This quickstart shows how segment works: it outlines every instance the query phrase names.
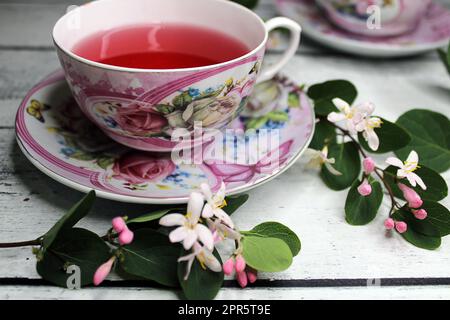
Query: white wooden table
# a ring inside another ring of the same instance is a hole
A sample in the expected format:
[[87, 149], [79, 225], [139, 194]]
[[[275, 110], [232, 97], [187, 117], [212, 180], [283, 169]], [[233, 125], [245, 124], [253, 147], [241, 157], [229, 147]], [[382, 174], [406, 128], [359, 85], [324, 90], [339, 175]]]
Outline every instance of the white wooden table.
[[[345, 223], [344, 214], [345, 192], [334, 192], [327, 189], [315, 173], [304, 169], [304, 161], [300, 160], [289, 171], [268, 184], [250, 192], [250, 200], [234, 217], [241, 228], [251, 227], [263, 221], [272, 220], [287, 224], [301, 236], [302, 251], [288, 271], [277, 274], [264, 274], [256, 287], [240, 290], [230, 280], [217, 297], [225, 299], [357, 299], [450, 298], [450, 239], [445, 237], [440, 250], [428, 251], [415, 248], [396, 235], [387, 238], [382, 223], [386, 215], [380, 214], [374, 222], [364, 227], [352, 227]], [[0, 6], [0, 243], [33, 239], [44, 233], [82, 195], [52, 180], [37, 170], [22, 154], [15, 142], [14, 123], [15, 112], [23, 96], [41, 78], [59, 66], [51, 41], [50, 31], [53, 24], [70, 4], [80, 3], [80, 0], [2, 0]], [[349, 79], [358, 85], [361, 100], [372, 100], [378, 107], [378, 114], [393, 121], [402, 113], [412, 108], [427, 108], [449, 115], [450, 93], [450, 78], [434, 53], [414, 58], [382, 61], [351, 57], [315, 45], [305, 40], [297, 55], [283, 71], [298, 82], [310, 84], [337, 78]], [[47, 285], [35, 272], [35, 260], [29, 248], [0, 249], [0, 299], [38, 298], [59, 299], [162, 299], [178, 298], [176, 292], [116, 280], [109, 287], [71, 291]], [[107, 230], [111, 217], [126, 212], [132, 215], [148, 211], [148, 206], [123, 204], [99, 199], [92, 214], [81, 224], [99, 232]], [[276, 14], [271, 0], [263, 0], [257, 11], [265, 18]], [[366, 286], [367, 279], [381, 279], [381, 286]], [[276, 59], [278, 54], [270, 54], [268, 59]], [[448, 197], [443, 203], [449, 208], [450, 202]], [[450, 182], [450, 171], [443, 176]]]

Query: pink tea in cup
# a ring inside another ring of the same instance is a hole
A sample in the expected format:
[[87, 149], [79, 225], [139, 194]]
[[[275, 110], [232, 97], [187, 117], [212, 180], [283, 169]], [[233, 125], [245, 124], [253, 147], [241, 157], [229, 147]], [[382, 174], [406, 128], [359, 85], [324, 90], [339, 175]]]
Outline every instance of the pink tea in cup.
[[116, 28], [106, 31], [100, 31], [81, 40], [74, 45], [73, 52], [79, 56], [92, 61], [115, 66], [131, 68], [150, 69], [176, 69], [198, 67], [216, 64], [232, 60], [247, 54], [250, 50], [245, 44], [231, 36], [213, 29], [184, 24], [178, 24], [164, 23], [166, 24], [130, 25]]

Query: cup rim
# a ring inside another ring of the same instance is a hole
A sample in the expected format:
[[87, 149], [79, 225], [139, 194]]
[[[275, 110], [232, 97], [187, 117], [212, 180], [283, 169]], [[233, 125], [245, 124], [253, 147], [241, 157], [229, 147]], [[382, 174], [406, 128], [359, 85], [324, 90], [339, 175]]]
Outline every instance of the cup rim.
[[[53, 28], [52, 35], [53, 42], [56, 48], [60, 50], [73, 59], [91, 66], [107, 70], [136, 73], [166, 73], [187, 72], [200, 71], [218, 68], [234, 63], [252, 56], [258, 52], [266, 45], [268, 38], [268, 32], [265, 26], [265, 24], [261, 17], [251, 10], [244, 6], [235, 2], [227, 0], [208, 0], [211, 1], [215, 1], [224, 5], [234, 6], [245, 11], [249, 14], [254, 16], [264, 29], [265, 33], [264, 38], [260, 44], [254, 49], [245, 54], [234, 59], [219, 63], [204, 66], [185, 68], [163, 69], [151, 69], [133, 68], [116, 66], [97, 62], [84, 58], [63, 47], [57, 40], [55, 35], [57, 27], [61, 24], [63, 19], [67, 18], [70, 14], [74, 14], [74, 10], [68, 12], [58, 19]], [[110, 1], [121, 1], [119, 0], [100, 0], [89, 3], [89, 5], [99, 5], [103, 2]], [[81, 9], [84, 5], [79, 6]]]

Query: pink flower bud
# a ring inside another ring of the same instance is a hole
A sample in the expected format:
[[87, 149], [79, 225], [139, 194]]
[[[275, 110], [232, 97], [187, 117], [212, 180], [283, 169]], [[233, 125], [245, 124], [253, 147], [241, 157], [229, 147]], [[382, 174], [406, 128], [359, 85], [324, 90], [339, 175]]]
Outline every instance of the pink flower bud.
[[93, 278], [93, 282], [95, 286], [97, 286], [101, 284], [103, 282], [110, 272], [112, 268], [114, 262], [116, 258], [117, 257], [113, 256], [105, 263], [100, 266], [96, 271]]
[[406, 232], [408, 228], [406, 223], [401, 221], [397, 222], [395, 222], [395, 227], [397, 231], [401, 234]]
[[384, 225], [387, 230], [391, 230], [394, 229], [395, 225], [395, 221], [391, 218], [389, 218], [385, 220]]
[[248, 280], [250, 283], [254, 283], [257, 279], [257, 271], [249, 268], [247, 270], [247, 276]]
[[133, 241], [134, 235], [134, 233], [127, 228], [120, 233], [118, 238], [119, 240], [120, 245], [125, 245], [129, 244]]
[[247, 275], [245, 271], [241, 271], [243, 272], [238, 272], [236, 273], [236, 277], [237, 281], [242, 288], [245, 288], [247, 286], [248, 282]]
[[225, 275], [231, 275], [233, 271], [234, 267], [234, 260], [233, 258], [229, 258], [223, 265], [223, 271]]
[[416, 192], [411, 188], [403, 184], [399, 183], [398, 186], [402, 192], [404, 197], [408, 203], [409, 208], [418, 208], [422, 206], [423, 202], [421, 198], [417, 192]]
[[120, 233], [127, 227], [125, 222], [123, 218], [121, 217], [117, 217], [112, 220], [112, 226], [114, 230], [118, 233]]
[[363, 166], [365, 174], [369, 175], [370, 174], [375, 171], [375, 163], [371, 157], [368, 157], [363, 160]]
[[372, 188], [370, 184], [368, 182], [365, 178], [361, 185], [357, 188], [358, 192], [361, 196], [369, 196], [372, 192]]
[[244, 271], [246, 266], [246, 264], [245, 260], [242, 255], [238, 255], [236, 258], [236, 265], [235, 263], [236, 272], [238, 272], [239, 273]]
[[426, 219], [428, 215], [427, 211], [424, 209], [421, 209], [417, 210], [412, 210], [412, 211], [414, 215], [417, 219], [422, 220]]

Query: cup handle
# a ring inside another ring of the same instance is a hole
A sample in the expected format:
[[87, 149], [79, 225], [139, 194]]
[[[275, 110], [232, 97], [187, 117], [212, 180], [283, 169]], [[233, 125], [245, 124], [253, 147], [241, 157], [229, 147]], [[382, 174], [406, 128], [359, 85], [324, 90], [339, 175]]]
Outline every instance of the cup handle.
[[261, 71], [261, 73], [257, 79], [257, 83], [263, 82], [269, 80], [275, 76], [286, 64], [295, 54], [298, 48], [300, 42], [301, 30], [301, 26], [297, 23], [290, 19], [283, 17], [277, 17], [267, 21], [265, 24], [267, 32], [271, 32], [273, 30], [277, 28], [287, 28], [290, 32], [290, 41], [289, 46], [279, 61], [273, 65]]

